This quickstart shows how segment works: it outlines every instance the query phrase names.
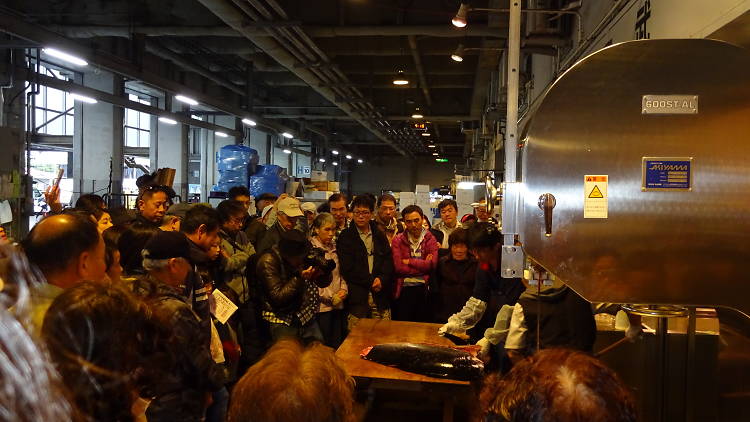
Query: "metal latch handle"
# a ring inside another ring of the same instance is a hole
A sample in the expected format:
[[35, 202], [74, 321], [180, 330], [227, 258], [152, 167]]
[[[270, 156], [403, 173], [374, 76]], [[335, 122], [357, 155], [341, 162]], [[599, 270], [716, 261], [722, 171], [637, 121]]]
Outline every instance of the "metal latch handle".
[[552, 220], [553, 210], [556, 205], [556, 200], [554, 196], [550, 193], [545, 193], [540, 195], [538, 203], [539, 208], [544, 212], [545, 228], [545, 236], [549, 237], [552, 233]]

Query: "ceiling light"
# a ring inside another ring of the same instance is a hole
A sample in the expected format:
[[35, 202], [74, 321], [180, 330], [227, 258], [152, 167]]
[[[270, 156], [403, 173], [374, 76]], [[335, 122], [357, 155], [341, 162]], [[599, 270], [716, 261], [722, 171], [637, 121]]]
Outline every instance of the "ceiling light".
[[459, 44], [458, 46], [451, 56], [451, 59], [457, 62], [462, 62], [463, 60], [464, 48], [463, 44]]
[[200, 104], [195, 100], [189, 97], [181, 95], [176, 95], [174, 98], [179, 101], [194, 106]]
[[203, 118], [197, 115], [191, 115], [192, 120], [193, 119], [202, 121], [203, 119]]
[[357, 162], [360, 164], [364, 163], [363, 162], [363, 160], [361, 159], [357, 159]]
[[427, 148], [433, 148], [437, 147], [433, 144], [431, 144], [427, 146], [429, 147]]
[[331, 152], [333, 155], [337, 155], [340, 153], [336, 150], [332, 150]]
[[469, 9], [469, 5], [465, 3], [461, 3], [460, 7], [457, 13], [451, 21], [453, 25], [459, 28], [467, 27], [467, 17]]
[[338, 162], [335, 161], [331, 163], [335, 166], [338, 166]]
[[287, 154], [291, 154], [293, 152], [289, 149], [285, 148], [284, 150], [283, 148], [283, 153]]
[[242, 121], [245, 125], [254, 126], [258, 125], [257, 124], [256, 122], [248, 118], [243, 118]]
[[347, 159], [352, 159], [352, 156], [348, 154], [344, 157]]
[[79, 94], [73, 93], [69, 95], [75, 100], [83, 102], [90, 104], [96, 104], [97, 100], [93, 98]]
[[217, 136], [224, 138], [228, 137], [228, 134], [225, 133], [220, 131], [216, 131], [215, 134]]
[[72, 64], [79, 66], [87, 66], [88, 62], [83, 59], [69, 54], [56, 49], [50, 48], [44, 48], [42, 51], [46, 54], [53, 57], [57, 58]]
[[293, 139], [294, 136], [291, 134], [287, 132], [283, 132], [282, 135], [284, 137], [288, 139]]
[[437, 152], [433, 152], [432, 154], [433, 156], [437, 156], [440, 154]]
[[178, 122], [172, 119], [165, 117], [159, 117], [159, 119], [158, 120], [164, 123], [171, 125], [176, 125]]
[[395, 77], [394, 78], [392, 83], [395, 85], [407, 85], [409, 84], [409, 80], [405, 78], [404, 71], [402, 70], [398, 70]]
[[325, 158], [321, 158], [320, 157], [319, 162], [324, 163], [326, 162], [326, 159]]
[[426, 137], [430, 137], [431, 135], [432, 134], [428, 132], [425, 132], [421, 133], [421, 136]]
[[417, 107], [411, 116], [411, 118], [416, 119], [421, 119], [424, 117], [419, 107]]

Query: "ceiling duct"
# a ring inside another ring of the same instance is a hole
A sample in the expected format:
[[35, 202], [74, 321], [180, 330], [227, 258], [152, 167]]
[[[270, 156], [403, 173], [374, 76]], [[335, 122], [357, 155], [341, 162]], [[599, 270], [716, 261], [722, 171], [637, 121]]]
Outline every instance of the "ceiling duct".
[[[304, 81], [325, 98], [335, 104], [343, 111], [373, 133], [376, 137], [392, 147], [396, 151], [403, 155], [409, 155], [402, 147], [386, 136], [383, 130], [390, 125], [386, 120], [372, 120], [362, 117], [364, 113], [376, 113], [374, 105], [367, 103], [346, 103], [337, 101], [337, 95], [350, 96], [363, 95], [354, 88], [337, 85], [342, 83], [351, 85], [342, 72], [334, 67], [328, 67], [324, 69], [308, 68], [303, 65], [313, 62], [329, 62], [328, 59], [299, 27], [289, 28], [265, 28], [273, 37], [262, 37], [249, 30], [249, 23], [272, 19], [272, 15], [259, 1], [249, 0], [248, 2], [237, 0], [233, 3], [228, 0], [198, 0], [208, 9], [228, 25], [250, 40], [263, 51]], [[272, 1], [269, 3], [275, 12], [286, 18], [285, 14], [279, 5]], [[253, 4], [254, 10], [248, 5]]]

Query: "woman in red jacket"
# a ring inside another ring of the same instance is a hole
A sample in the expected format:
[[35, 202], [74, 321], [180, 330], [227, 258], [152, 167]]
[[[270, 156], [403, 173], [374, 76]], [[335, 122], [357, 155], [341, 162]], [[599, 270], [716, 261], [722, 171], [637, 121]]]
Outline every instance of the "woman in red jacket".
[[420, 207], [413, 205], [409, 205], [401, 212], [406, 227], [406, 231], [395, 236], [392, 243], [393, 256], [396, 280], [393, 293], [394, 301], [393, 307], [394, 319], [399, 320], [425, 322], [433, 319], [429, 312], [431, 308], [428, 301], [428, 289], [430, 276], [437, 266], [439, 245], [434, 236], [423, 225], [424, 214]]

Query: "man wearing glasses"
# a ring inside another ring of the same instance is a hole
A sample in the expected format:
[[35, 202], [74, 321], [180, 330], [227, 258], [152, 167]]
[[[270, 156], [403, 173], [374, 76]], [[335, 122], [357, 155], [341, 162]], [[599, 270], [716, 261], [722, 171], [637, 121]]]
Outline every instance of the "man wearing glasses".
[[405, 230], [404, 224], [399, 222], [396, 217], [396, 198], [389, 194], [382, 194], [378, 200], [378, 208], [375, 220], [379, 229], [385, 233], [390, 243], [396, 234], [401, 233]]
[[346, 196], [340, 193], [338, 193], [331, 195], [328, 200], [330, 211], [336, 221], [336, 230], [337, 236], [343, 230], [347, 228], [350, 222], [348, 218], [347, 201]]
[[356, 197], [352, 203], [353, 217], [353, 222], [339, 234], [337, 245], [340, 267], [340, 274], [346, 281], [349, 288], [349, 295], [347, 303], [349, 329], [353, 327], [360, 318], [391, 319], [390, 298], [393, 270], [393, 262], [389, 243], [384, 233], [377, 229], [377, 223], [371, 219], [374, 209], [374, 201], [368, 196], [361, 195]]

